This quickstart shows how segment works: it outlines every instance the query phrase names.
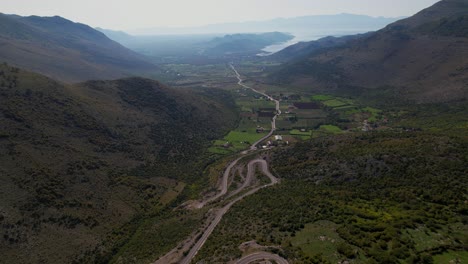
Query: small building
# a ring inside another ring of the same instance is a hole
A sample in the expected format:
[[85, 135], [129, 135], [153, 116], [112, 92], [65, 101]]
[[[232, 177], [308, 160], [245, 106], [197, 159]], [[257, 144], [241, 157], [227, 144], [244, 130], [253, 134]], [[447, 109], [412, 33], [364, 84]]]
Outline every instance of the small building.
[[278, 141], [282, 141], [283, 139], [281, 135], [275, 135], [275, 140]]

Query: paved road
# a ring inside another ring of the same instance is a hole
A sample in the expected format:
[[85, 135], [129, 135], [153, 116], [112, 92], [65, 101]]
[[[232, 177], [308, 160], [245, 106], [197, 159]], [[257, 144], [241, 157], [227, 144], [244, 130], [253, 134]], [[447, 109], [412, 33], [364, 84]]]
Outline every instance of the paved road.
[[180, 263], [183, 264], [189, 264], [201, 248], [219, 223], [226, 212], [236, 203], [244, 198], [253, 194], [259, 190], [273, 185], [278, 183], [278, 179], [272, 175], [268, 168], [268, 165], [266, 161], [262, 159], [257, 159], [249, 162], [248, 170], [248, 174], [255, 174], [254, 164], [258, 163], [261, 165], [260, 167], [263, 173], [269, 177], [271, 181], [269, 184], [253, 189], [238, 197], [226, 205], [217, 212], [214, 219], [206, 229], [199, 240], [197, 241], [186, 256]]
[[[276, 120], [279, 115], [281, 115], [280, 102], [267, 94], [250, 87], [244, 84], [243, 80], [238, 72], [232, 64], [230, 66], [236, 75], [238, 81], [238, 85], [239, 85], [245, 88], [250, 89], [255, 92], [266, 97], [270, 100], [275, 102], [276, 108], [276, 115], [272, 118], [271, 127], [272, 127], [268, 134], [263, 137], [251, 145], [249, 151], [241, 152], [241, 155], [245, 155], [252, 151], [257, 150], [257, 145], [268, 138], [272, 136], [272, 135], [276, 129]], [[200, 202], [197, 206], [197, 208], [203, 208], [205, 205], [218, 199], [227, 193], [228, 187], [228, 180], [232, 169], [242, 157], [240, 157], [229, 164], [225, 171], [223, 175], [220, 191], [217, 195], [205, 201]], [[235, 193], [236, 195], [240, 190]], [[230, 195], [233, 196], [233, 194]]]
[[258, 252], [244, 257], [237, 261], [236, 264], [248, 264], [257, 261], [268, 260], [272, 260], [278, 263], [279, 264], [289, 264], [288, 261], [281, 257], [275, 254], [273, 254], [266, 252]]
[[[259, 164], [262, 172], [270, 179], [270, 183], [253, 189], [241, 195], [217, 211], [213, 220], [204, 231], [201, 237], [193, 246], [188, 253], [180, 263], [185, 264], [189, 264], [204, 244], [215, 228], [219, 223], [226, 212], [236, 203], [246, 197], [253, 194], [259, 190], [273, 185], [279, 183], [278, 179], [271, 174], [268, 168], [268, 165], [266, 161], [262, 159], [256, 159], [248, 162], [248, 170], [246, 179], [244, 183], [235, 193], [236, 194], [245, 189], [250, 183], [252, 178], [255, 174], [255, 164]], [[276, 114], [272, 120], [272, 127], [269, 133], [256, 142], [252, 144], [249, 150], [241, 152], [241, 156], [237, 159], [231, 162], [227, 167], [223, 175], [219, 193], [213, 197], [205, 201], [203, 201], [196, 207], [200, 208], [204, 207], [207, 203], [217, 200], [227, 193], [228, 189], [228, 181], [232, 168], [237, 164], [239, 160], [250, 152], [256, 150], [256, 146], [273, 134], [276, 129], [276, 119], [281, 113], [279, 101], [264, 93], [254, 89], [244, 84], [240, 75], [232, 64], [230, 66], [235, 73], [239, 81], [238, 84], [243, 87], [251, 90], [266, 97], [275, 102], [276, 106]], [[160, 263], [162, 258], [163, 259], [178, 250], [174, 249], [155, 263]], [[271, 259], [276, 260], [276, 258], [268, 258]], [[279, 262], [281, 264], [288, 262]]]
[[205, 201], [200, 202], [197, 206], [197, 208], [202, 208], [207, 204], [218, 199], [222, 196], [226, 194], [228, 189], [228, 180], [232, 169], [238, 162], [242, 157], [239, 157], [239, 158], [231, 162], [226, 169], [223, 174], [222, 182], [220, 187], [221, 187], [220, 191], [218, 194], [211, 198]]
[[230, 64], [231, 69], [234, 71], [238, 80], [238, 85], [251, 90], [257, 93], [266, 97], [270, 100], [275, 102], [276, 114], [272, 119], [271, 126], [272, 127], [269, 133], [268, 134], [257, 141], [249, 148], [253, 150], [257, 149], [257, 145], [268, 138], [273, 134], [276, 129], [276, 120], [279, 115], [281, 115], [280, 104], [280, 102], [269, 95], [263, 92], [257, 90], [244, 84], [243, 80], [238, 72], [232, 64]]

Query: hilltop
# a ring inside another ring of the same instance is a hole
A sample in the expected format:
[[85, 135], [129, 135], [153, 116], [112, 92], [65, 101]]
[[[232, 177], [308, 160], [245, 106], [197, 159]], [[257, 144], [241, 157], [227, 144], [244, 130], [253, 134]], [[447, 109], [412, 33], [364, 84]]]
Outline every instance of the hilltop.
[[69, 82], [76, 82], [94, 79], [110, 79], [129, 76], [139, 73], [147, 73], [155, 71], [156, 67], [147, 61], [144, 56], [136, 53], [109, 39], [102, 33], [86, 25], [70, 21], [61, 17], [41, 17], [35, 16], [23, 17], [15, 15], [0, 14], [0, 44], [2, 48], [0, 52], [0, 61], [4, 61], [16, 66], [40, 73], [59, 80]]

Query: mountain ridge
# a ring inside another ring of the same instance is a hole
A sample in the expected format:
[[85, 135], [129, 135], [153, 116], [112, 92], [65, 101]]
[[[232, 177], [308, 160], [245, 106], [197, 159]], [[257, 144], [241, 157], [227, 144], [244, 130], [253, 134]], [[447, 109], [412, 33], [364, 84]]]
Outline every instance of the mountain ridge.
[[203, 26], [188, 28], [160, 28], [132, 30], [128, 33], [140, 35], [163, 34], [186, 34], [191, 33], [204, 34], [223, 33], [221, 34], [240, 33], [253, 33], [277, 31], [284, 32], [290, 32], [286, 29], [295, 29], [299, 28], [308, 30], [312, 24], [331, 27], [337, 23], [341, 19], [340, 25], [344, 25], [350, 28], [358, 26], [369, 26], [369, 30], [373, 29], [377, 29], [397, 20], [402, 17], [397, 18], [375, 17], [364, 15], [345, 14], [327, 15], [315, 15], [285, 18], [277, 18], [269, 20], [257, 21], [250, 21], [235, 23], [228, 23], [212, 24]]
[[[135, 230], [122, 227], [132, 224], [137, 228], [143, 215], [147, 218], [161, 211], [179, 195], [187, 184], [194, 184], [204, 180], [201, 174], [210, 161], [205, 152], [213, 139], [221, 137], [236, 124], [237, 112], [228, 93], [209, 89], [185, 90], [171, 89], [156, 81], [137, 77], [108, 81], [92, 81], [71, 85], [63, 84], [41, 75], [0, 63], [0, 164], [0, 190], [2, 194], [0, 216], [1, 227], [0, 252], [3, 262], [35, 263], [38, 259], [48, 263], [71, 263], [85, 253], [99, 247], [98, 253], [92, 256], [111, 254], [118, 245], [124, 229], [130, 237]], [[28, 254], [24, 254], [24, 248], [28, 248]]]
[[27, 17], [0, 14], [1, 25], [0, 30], [0, 44], [4, 47], [0, 51], [0, 61], [4, 61], [16, 66], [44, 74], [68, 82], [77, 82], [92, 79], [109, 79], [128, 76], [141, 72], [148, 72], [155, 71], [157, 67], [146, 61], [144, 56], [136, 53], [111, 40], [104, 34], [84, 24], [76, 23], [58, 16], [48, 17], [31, 16]]
[[[382, 94], [391, 94], [401, 99], [419, 102], [437, 102], [466, 99], [468, 95], [466, 85], [468, 78], [468, 66], [461, 55], [468, 52], [468, 38], [462, 37], [444, 36], [434, 31], [420, 30], [425, 25], [441, 23], [442, 14], [448, 19], [455, 18], [457, 22], [458, 16], [468, 14], [468, 6], [464, 1], [452, 0], [444, 0], [418, 13], [414, 16], [391, 24], [383, 29], [369, 35], [355, 39], [342, 46], [328, 49], [304, 56], [300, 60], [288, 63], [272, 76], [284, 76], [283, 84], [290, 82], [294, 86], [300, 87], [313, 85], [322, 91], [350, 91], [350, 87], [363, 93], [371, 91], [377, 91]], [[467, 23], [462, 18], [459, 23]], [[459, 6], [466, 7], [460, 10]], [[442, 7], [443, 11], [438, 10]]]

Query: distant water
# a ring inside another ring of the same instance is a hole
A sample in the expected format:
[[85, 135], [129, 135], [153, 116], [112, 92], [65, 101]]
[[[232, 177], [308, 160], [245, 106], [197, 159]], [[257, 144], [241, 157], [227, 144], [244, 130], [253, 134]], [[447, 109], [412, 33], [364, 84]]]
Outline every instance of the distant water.
[[289, 32], [295, 37], [291, 40], [283, 43], [271, 45], [264, 48], [262, 53], [258, 54], [258, 56], [267, 56], [277, 52], [287, 47], [298, 43], [299, 42], [304, 42], [317, 40], [324, 37], [331, 36], [340, 37], [338, 36], [353, 35], [368, 32], [374, 30], [369, 28], [363, 28], [361, 29], [345, 29], [347, 30], [339, 29], [330, 29], [325, 31], [321, 30], [316, 30], [309, 32]]

